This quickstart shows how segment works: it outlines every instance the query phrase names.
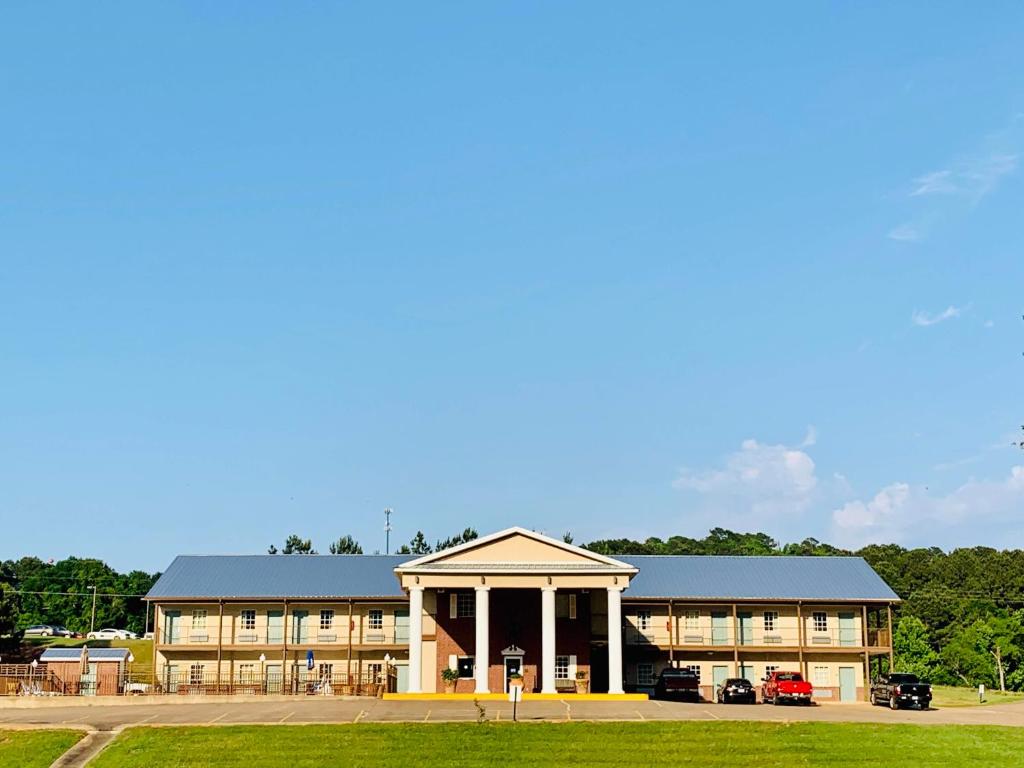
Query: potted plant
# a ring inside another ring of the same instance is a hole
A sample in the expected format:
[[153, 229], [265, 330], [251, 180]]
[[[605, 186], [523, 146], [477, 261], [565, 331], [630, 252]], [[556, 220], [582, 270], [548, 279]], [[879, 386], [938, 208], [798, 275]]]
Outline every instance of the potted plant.
[[575, 684], [576, 694], [585, 694], [589, 692], [589, 680], [587, 671], [583, 670], [579, 670], [576, 674]]
[[459, 674], [458, 670], [450, 668], [442, 669], [441, 676], [444, 685], [445, 693], [451, 694], [455, 692], [457, 682], [459, 678]]
[[509, 675], [508, 682], [509, 688], [517, 687], [521, 689], [517, 698], [521, 700], [521, 696], [524, 685], [524, 679], [521, 673], [513, 672]]

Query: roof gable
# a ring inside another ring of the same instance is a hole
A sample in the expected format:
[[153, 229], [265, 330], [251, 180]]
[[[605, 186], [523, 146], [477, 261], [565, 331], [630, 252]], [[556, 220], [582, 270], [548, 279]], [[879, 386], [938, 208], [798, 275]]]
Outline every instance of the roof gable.
[[635, 570], [631, 565], [523, 528], [514, 527], [470, 541], [466, 543], [403, 563], [397, 567], [398, 571], [500, 564], [504, 565], [555, 566], [576, 569], [584, 568], [619, 569], [631, 572]]

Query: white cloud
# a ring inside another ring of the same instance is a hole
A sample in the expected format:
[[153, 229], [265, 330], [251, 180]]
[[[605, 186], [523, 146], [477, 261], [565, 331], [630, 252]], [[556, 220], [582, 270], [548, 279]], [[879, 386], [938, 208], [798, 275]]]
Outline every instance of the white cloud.
[[1018, 155], [1000, 152], [991, 153], [966, 159], [949, 168], [931, 172], [914, 179], [909, 196], [914, 197], [930, 195], [962, 195], [978, 201], [994, 189], [1001, 178], [1015, 171], [1018, 163]]
[[958, 307], [951, 305], [942, 312], [936, 315], [932, 315], [923, 311], [915, 311], [912, 315], [911, 319], [913, 324], [920, 327], [926, 327], [938, 324], [946, 320], [960, 317], [965, 308]]
[[808, 425], [804, 438], [799, 447], [809, 447], [814, 446], [817, 442], [818, 435], [817, 428], [813, 425]]
[[974, 532], [982, 525], [1003, 525], [1019, 521], [1020, 510], [1024, 504], [1024, 466], [1013, 466], [1007, 478], [999, 481], [980, 481], [972, 479], [945, 495], [934, 495], [925, 487], [912, 486], [903, 482], [887, 485], [868, 501], [854, 500], [832, 512], [832, 539], [840, 546], [854, 547], [873, 542], [901, 542], [911, 536], [916, 540], [927, 540], [934, 545], [972, 544], [975, 540], [964, 540], [963, 536]]
[[[773, 521], [780, 517], [802, 514], [813, 502], [818, 484], [814, 462], [805, 451], [779, 444], [767, 445], [749, 438], [742, 443], [739, 450], [727, 455], [723, 468], [706, 470], [682, 469], [673, 484], [674, 488], [698, 494], [706, 506], [707, 515], [718, 525], [751, 526]], [[812, 426], [808, 431], [803, 447], [812, 444], [806, 441], [817, 439]]]
[[910, 223], [906, 223], [892, 229], [887, 235], [888, 238], [900, 242], [918, 242], [924, 238], [924, 231], [917, 225]]

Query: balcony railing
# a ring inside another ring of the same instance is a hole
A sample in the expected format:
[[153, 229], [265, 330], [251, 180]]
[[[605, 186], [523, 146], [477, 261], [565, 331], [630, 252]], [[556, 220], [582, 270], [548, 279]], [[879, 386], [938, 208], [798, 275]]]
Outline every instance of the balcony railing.
[[[682, 629], [670, 641], [676, 646], [732, 647], [734, 643], [739, 646], [766, 647], [798, 647], [800, 643], [798, 630], [790, 627], [778, 630], [749, 629], [736, 634], [729, 628], [704, 628], [698, 629]], [[862, 647], [862, 638], [860, 630], [834, 627], [821, 631], [816, 631], [809, 627], [804, 638], [804, 646], [810, 648]], [[652, 629], [644, 630], [627, 625], [624, 632], [625, 644], [632, 646], [651, 646], [666, 647], [670, 645], [669, 633], [662, 628], [657, 631]], [[869, 647], [888, 647], [889, 634], [887, 630], [868, 630], [868, 643]]]

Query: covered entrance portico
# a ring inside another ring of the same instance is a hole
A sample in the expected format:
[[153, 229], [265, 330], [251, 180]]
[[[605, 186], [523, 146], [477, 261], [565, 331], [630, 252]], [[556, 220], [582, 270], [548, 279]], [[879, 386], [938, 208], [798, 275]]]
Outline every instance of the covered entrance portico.
[[[513, 528], [401, 564], [394, 570], [410, 600], [409, 637], [409, 693], [435, 693], [442, 689], [441, 671], [454, 668], [459, 674], [455, 691], [474, 695], [500, 694], [507, 691], [507, 678], [513, 669], [524, 677], [526, 692], [547, 694], [571, 692], [578, 672], [591, 681], [606, 681], [608, 694], [623, 694], [621, 596], [638, 570], [630, 565], [521, 528]], [[591, 645], [600, 647], [601, 670], [592, 669]]]

